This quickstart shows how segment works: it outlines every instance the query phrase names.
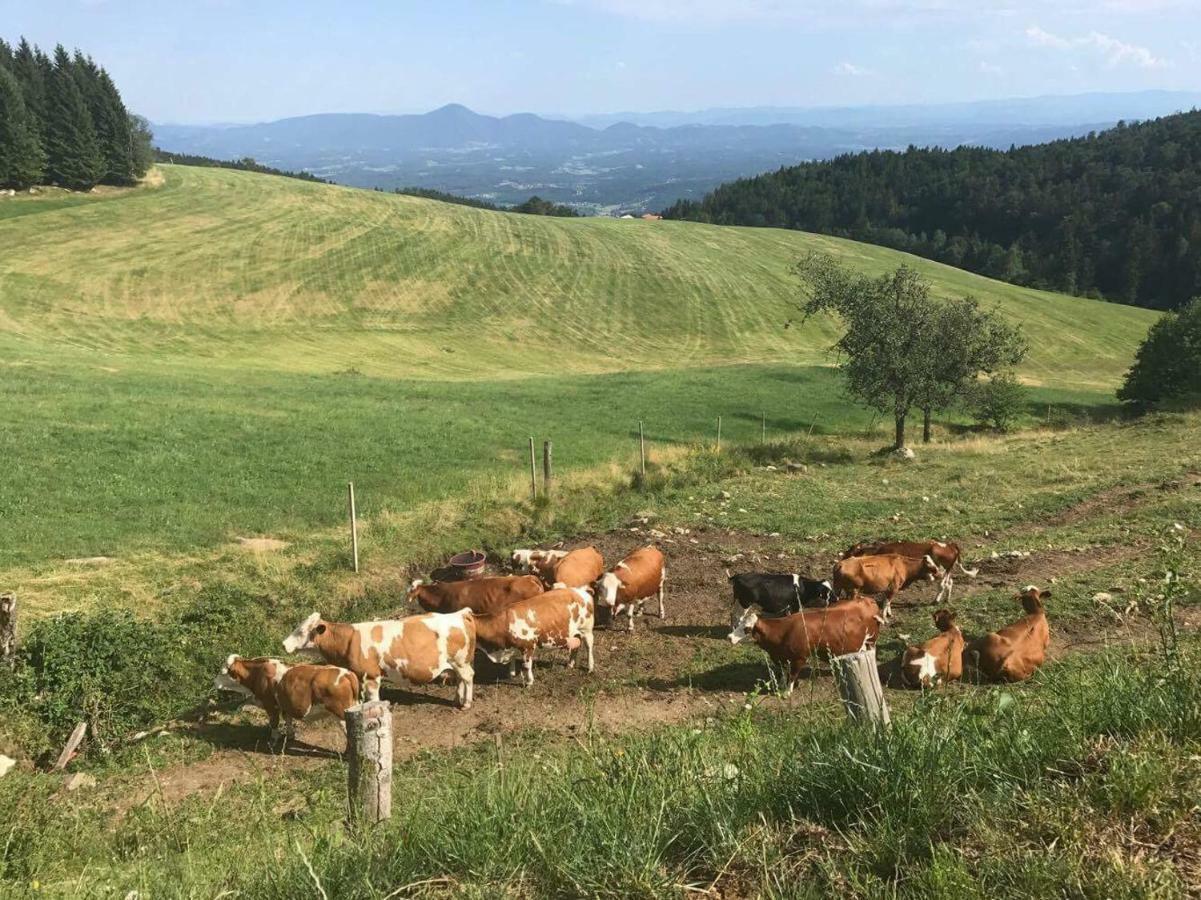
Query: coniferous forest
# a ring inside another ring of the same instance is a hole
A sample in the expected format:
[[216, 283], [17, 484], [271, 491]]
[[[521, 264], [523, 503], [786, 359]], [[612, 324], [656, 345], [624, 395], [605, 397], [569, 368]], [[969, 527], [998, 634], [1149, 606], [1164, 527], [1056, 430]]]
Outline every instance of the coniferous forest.
[[700, 201], [681, 201], [664, 212], [666, 217], [722, 224], [783, 227], [842, 236], [896, 248], [1010, 282], [1160, 309], [1176, 309], [1201, 292], [1201, 112], [1195, 111], [1136, 124], [1126, 124], [1081, 138], [998, 151], [973, 147], [866, 152], [790, 167], [723, 185]]
[[56, 47], [52, 58], [22, 38], [15, 48], [0, 39], [0, 187], [22, 189], [44, 183], [74, 190], [89, 190], [97, 184], [125, 185], [144, 175], [153, 160], [150, 129], [145, 119], [129, 113], [110, 74], [78, 50], [70, 55], [62, 45]]

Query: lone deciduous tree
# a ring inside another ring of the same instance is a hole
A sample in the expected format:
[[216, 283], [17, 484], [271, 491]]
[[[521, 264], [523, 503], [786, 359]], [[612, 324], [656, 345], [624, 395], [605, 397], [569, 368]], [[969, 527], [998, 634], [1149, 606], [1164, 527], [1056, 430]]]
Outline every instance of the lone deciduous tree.
[[1119, 399], [1141, 408], [1149, 407], [1162, 400], [1201, 397], [1201, 297], [1196, 297], [1177, 313], [1169, 313], [1152, 325], [1144, 341], [1137, 351], [1135, 361], [1117, 395]]
[[903, 264], [893, 272], [873, 278], [849, 269], [826, 255], [812, 254], [799, 262], [795, 269], [803, 284], [805, 316], [824, 311], [838, 314], [847, 330], [834, 346], [845, 359], [841, 368], [849, 394], [894, 419], [894, 449], [905, 447], [906, 423], [911, 409], [921, 409], [925, 415], [924, 439], [930, 440], [930, 413], [950, 406], [966, 392], [981, 372], [989, 373], [1022, 360], [1027, 349], [1019, 331], [969, 297], [945, 302], [932, 300], [929, 283], [915, 270]]

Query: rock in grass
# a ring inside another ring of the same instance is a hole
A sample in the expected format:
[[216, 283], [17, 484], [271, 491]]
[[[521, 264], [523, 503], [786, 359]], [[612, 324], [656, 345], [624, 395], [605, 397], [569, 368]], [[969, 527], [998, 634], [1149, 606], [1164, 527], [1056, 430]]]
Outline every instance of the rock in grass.
[[64, 784], [65, 791], [71, 792], [81, 788], [87, 788], [94, 787], [97, 782], [95, 777], [87, 773], [78, 772], [72, 774], [65, 779]]
[[16, 766], [16, 760], [10, 757], [4, 755], [0, 755], [0, 777], [4, 776]]

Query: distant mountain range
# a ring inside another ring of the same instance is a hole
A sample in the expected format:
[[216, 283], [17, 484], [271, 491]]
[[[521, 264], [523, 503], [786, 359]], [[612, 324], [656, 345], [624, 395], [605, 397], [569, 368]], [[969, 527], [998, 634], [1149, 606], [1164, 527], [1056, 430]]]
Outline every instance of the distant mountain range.
[[320, 114], [249, 125], [154, 125], [156, 143], [162, 150], [224, 158], [249, 157], [276, 168], [303, 170], [348, 185], [386, 189], [413, 185], [511, 205], [534, 194], [593, 213], [662, 208], [679, 199], [698, 199], [724, 181], [793, 164], [873, 148], [902, 149], [910, 145], [952, 147], [968, 144], [1002, 148], [1085, 134], [1124, 119], [1144, 119], [1201, 105], [1201, 93], [1146, 92], [1135, 94], [1099, 94], [929, 106], [791, 109], [760, 108], [593, 116], [574, 121], [525, 113], [499, 117], [479, 114], [455, 103], [421, 115]]

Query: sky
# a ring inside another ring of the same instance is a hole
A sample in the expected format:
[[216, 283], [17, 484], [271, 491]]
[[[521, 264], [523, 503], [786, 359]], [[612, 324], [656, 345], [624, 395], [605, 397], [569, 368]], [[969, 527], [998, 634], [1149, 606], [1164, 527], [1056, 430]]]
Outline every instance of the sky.
[[156, 122], [202, 123], [259, 121], [318, 112], [422, 112], [453, 101], [487, 113], [531, 112], [566, 115], [622, 111], [685, 110], [732, 106], [827, 106], [940, 102], [1100, 91], [1201, 88], [1201, 0], [597, 0], [178, 0], [0, 0], [0, 36], [12, 42], [23, 35], [48, 50], [59, 42], [90, 54], [113, 75], [129, 107]]

